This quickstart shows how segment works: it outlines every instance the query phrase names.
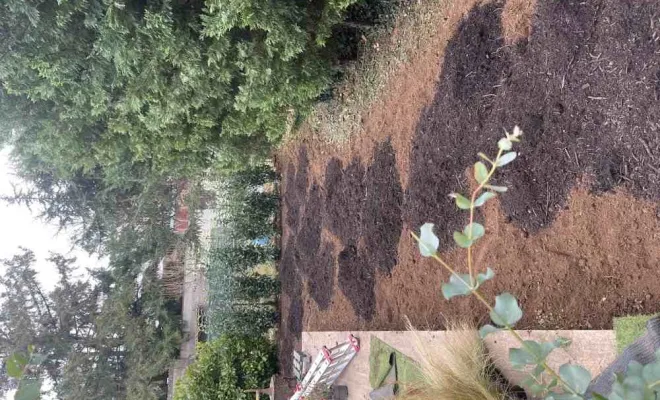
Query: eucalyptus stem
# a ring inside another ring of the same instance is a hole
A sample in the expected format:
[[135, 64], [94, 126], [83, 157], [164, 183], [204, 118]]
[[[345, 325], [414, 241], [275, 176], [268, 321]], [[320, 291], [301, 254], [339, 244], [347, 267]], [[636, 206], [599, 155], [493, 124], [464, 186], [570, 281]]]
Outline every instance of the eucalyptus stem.
[[[470, 291], [488, 310], [490, 312], [497, 314], [492, 306], [472, 283], [467, 282], [446, 262], [436, 253], [435, 251], [431, 257], [441, 265], [451, 274], [466, 286]], [[541, 365], [544, 369], [544, 370], [554, 377], [563, 388], [572, 394], [584, 399], [584, 397], [571, 388], [561, 377], [561, 376], [544, 361], [538, 365]], [[531, 350], [520, 335], [510, 325], [506, 324], [502, 328], [507, 331], [526, 349], [531, 353]], [[415, 240], [425, 246], [426, 246], [414, 232], [410, 232]]]
[[[473, 192], [471, 197], [470, 206], [468, 237], [472, 240], [473, 230], [474, 215], [475, 207], [475, 203], [477, 196], [488, 182], [495, 172], [497, 168], [497, 163], [501, 156], [504, 150], [499, 149], [496, 159], [493, 161], [488, 160], [491, 164], [491, 168], [487, 175], [486, 179], [482, 182], [479, 185]], [[467, 248], [467, 261], [469, 274], [471, 282], [474, 282], [473, 268], [472, 257], [472, 246]]]

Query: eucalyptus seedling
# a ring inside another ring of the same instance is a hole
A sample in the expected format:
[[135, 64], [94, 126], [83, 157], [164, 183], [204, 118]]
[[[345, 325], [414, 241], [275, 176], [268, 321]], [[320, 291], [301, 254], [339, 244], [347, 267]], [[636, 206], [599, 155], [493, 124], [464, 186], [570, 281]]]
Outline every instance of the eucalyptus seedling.
[[616, 400], [657, 400], [660, 396], [660, 350], [656, 355], [656, 361], [643, 366], [633, 360], [624, 375], [617, 375], [609, 395], [586, 393], [592, 378], [590, 372], [582, 366], [568, 363], [555, 370], [548, 365], [547, 358], [553, 350], [570, 345], [570, 341], [561, 337], [549, 343], [523, 339], [514, 328], [524, 314], [513, 294], [505, 292], [496, 296], [493, 304], [486, 299], [480, 291], [480, 287], [495, 277], [495, 272], [489, 268], [484, 271], [476, 271], [472, 254], [473, 247], [486, 233], [484, 226], [475, 221], [475, 210], [503, 193], [507, 192], [507, 187], [493, 184], [492, 180], [497, 170], [514, 161], [518, 154], [512, 150], [515, 143], [519, 142], [522, 135], [521, 129], [517, 125], [511, 133], [507, 132], [497, 143], [498, 151], [493, 159], [483, 153], [478, 153], [480, 160], [473, 165], [473, 172], [477, 186], [469, 196], [459, 193], [451, 193], [457, 208], [469, 212], [469, 219], [463, 230], [452, 233], [455, 243], [466, 250], [467, 273], [459, 273], [455, 267], [450, 265], [438, 254], [439, 238], [435, 235], [433, 223], [422, 224], [419, 235], [412, 233], [417, 242], [422, 256], [432, 258], [451, 274], [448, 282], [441, 284], [442, 295], [448, 300], [460, 296], [475, 296], [488, 311], [492, 324], [484, 325], [479, 331], [482, 338], [493, 332], [506, 331], [520, 343], [520, 348], [509, 348], [509, 361], [514, 368], [529, 370], [528, 376], [522, 383], [533, 396], [551, 400], [599, 399]]

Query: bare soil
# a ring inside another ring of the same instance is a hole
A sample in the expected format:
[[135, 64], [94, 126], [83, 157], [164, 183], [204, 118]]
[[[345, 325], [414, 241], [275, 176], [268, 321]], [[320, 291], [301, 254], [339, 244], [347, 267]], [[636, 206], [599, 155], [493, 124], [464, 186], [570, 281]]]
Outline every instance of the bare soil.
[[518, 159], [497, 178], [511, 190], [487, 206], [478, 218], [486, 224], [487, 236], [476, 248], [478, 268], [492, 267], [498, 276], [483, 288], [488, 297], [506, 290], [518, 296], [526, 313], [520, 328], [551, 329], [610, 329], [613, 316], [660, 311], [660, 221], [657, 206], [660, 188], [660, 2], [582, 1], [541, 1], [537, 4], [508, 0], [512, 2], [463, 2], [448, 11], [417, 56], [403, 65], [362, 119], [362, 131], [343, 144], [330, 144], [315, 135], [303, 133], [278, 153], [278, 166], [283, 174], [283, 250], [280, 271], [283, 286], [281, 351], [284, 371], [301, 330], [375, 330], [404, 329], [406, 316], [420, 328], [442, 328], [445, 319], [459, 316], [481, 323], [487, 319], [486, 312], [470, 299], [443, 301], [439, 287], [449, 276], [440, 266], [420, 257], [409, 232], [427, 221], [435, 223], [444, 257], [455, 265], [464, 265], [464, 252], [453, 247], [451, 232], [464, 224], [466, 216], [458, 211], [447, 196], [451, 191], [468, 192], [470, 183], [464, 171], [473, 163], [477, 152], [492, 150], [497, 138], [517, 123], [525, 133]]

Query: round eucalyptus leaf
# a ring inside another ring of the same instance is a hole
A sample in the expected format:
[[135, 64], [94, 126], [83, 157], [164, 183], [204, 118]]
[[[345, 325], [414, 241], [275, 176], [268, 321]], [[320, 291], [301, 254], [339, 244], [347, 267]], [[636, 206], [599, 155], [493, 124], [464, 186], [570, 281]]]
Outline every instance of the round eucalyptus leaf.
[[486, 192], [482, 193], [475, 201], [474, 206], [477, 207], [483, 206], [487, 201], [497, 196], [495, 192]]
[[479, 329], [479, 334], [482, 339], [486, 337], [486, 336], [490, 334], [501, 330], [501, 329], [489, 324], [485, 325]]
[[488, 176], [488, 172], [487, 168], [483, 162], [476, 162], [474, 166], [474, 176], [477, 182], [480, 184], [484, 183], [487, 180]]
[[498, 148], [501, 150], [506, 151], [511, 150], [512, 146], [512, 142], [507, 138], [503, 138], [498, 141]]
[[584, 394], [586, 391], [591, 381], [591, 373], [583, 367], [575, 364], [563, 364], [559, 369], [559, 374], [563, 381], [574, 391], [579, 394]]
[[502, 326], [512, 326], [522, 318], [522, 312], [515, 297], [509, 293], [504, 293], [496, 297], [495, 306], [493, 310], [490, 314], [491, 320], [496, 324]]
[[509, 152], [501, 156], [499, 160], [497, 160], [496, 164], [498, 167], [502, 167], [515, 160], [517, 156], [517, 152]]
[[420, 239], [418, 243], [420, 252], [422, 256], [427, 257], [433, 256], [437, 251], [439, 244], [439, 238], [434, 234], [433, 230], [434, 224], [430, 223], [425, 223], [420, 230]]
[[459, 209], [468, 210], [471, 208], [471, 202], [469, 199], [462, 195], [458, 193], [453, 193], [449, 196], [455, 199], [456, 204]]
[[485, 228], [479, 223], [474, 222], [469, 224], [464, 227], [463, 233], [469, 240], [473, 241], [482, 237], [485, 235]]
[[442, 285], [442, 292], [444, 297], [448, 300], [456, 296], [469, 294], [471, 291], [471, 286], [467, 286], [471, 284], [470, 276], [466, 274], [461, 274], [457, 275], [453, 274], [450, 278], [449, 282]]
[[469, 239], [466, 235], [460, 232], [455, 231], [453, 234], [454, 241], [461, 247], [464, 248], [468, 248], [472, 245], [473, 241]]

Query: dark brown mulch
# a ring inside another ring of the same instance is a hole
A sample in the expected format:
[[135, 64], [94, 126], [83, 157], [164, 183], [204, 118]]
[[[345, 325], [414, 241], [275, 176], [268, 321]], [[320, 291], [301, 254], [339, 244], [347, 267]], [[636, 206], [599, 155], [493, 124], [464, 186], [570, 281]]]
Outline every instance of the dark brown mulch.
[[304, 273], [308, 274], [313, 273], [315, 257], [321, 243], [321, 234], [322, 226], [320, 222], [322, 220], [323, 204], [320, 187], [314, 182], [310, 188], [305, 202], [304, 213], [300, 218], [299, 227], [299, 232], [295, 237], [295, 256], [300, 270]]
[[[456, 35], [448, 45], [435, 99], [420, 118], [410, 156], [411, 172], [406, 198], [406, 219], [415, 227], [428, 220], [436, 223], [445, 249], [454, 246], [449, 234], [466, 222], [446, 194], [452, 191], [468, 192], [464, 177], [465, 167], [475, 162], [475, 152], [491, 148], [504, 129], [518, 123], [525, 133], [518, 159], [503, 171], [498, 181], [510, 187], [510, 193], [500, 197], [504, 214], [525, 231], [532, 233], [549, 226], [560, 211], [566, 208], [568, 195], [582, 176], [595, 176], [592, 191], [601, 193], [622, 185], [639, 197], [656, 200], [660, 199], [660, 103], [657, 91], [657, 75], [660, 65], [660, 25], [655, 16], [660, 15], [660, 3], [607, 1], [544, 1], [538, 5], [530, 40], [513, 47], [504, 47], [499, 12], [501, 5], [497, 3], [475, 8], [460, 26]], [[529, 303], [542, 304], [545, 310], [561, 310], [563, 328], [610, 327], [612, 316], [636, 311], [628, 298], [642, 298], [636, 305], [652, 313], [645, 288], [630, 286], [625, 291], [616, 279], [597, 279], [598, 284], [581, 286], [580, 297], [589, 301], [575, 302], [575, 292], [557, 293], [557, 282], [543, 271], [530, 271], [528, 263], [522, 260], [506, 268], [506, 275], [498, 277], [502, 284], [530, 298]], [[618, 276], [618, 268], [608, 262], [592, 263], [588, 271], [572, 268], [569, 280], [582, 281], [588, 276]], [[599, 300], [614, 295], [623, 301], [605, 313]], [[573, 257], [582, 250], [578, 241], [563, 251]], [[523, 323], [535, 327], [534, 316], [528, 313]], [[647, 271], [630, 271], [632, 280]], [[528, 276], [529, 282], [518, 282], [519, 276]], [[604, 249], [612, 258], [615, 249]]]
[[326, 222], [328, 229], [338, 237], [344, 244], [356, 241], [361, 234], [362, 226], [362, 212], [365, 199], [365, 170], [359, 159], [354, 158], [348, 167], [342, 170], [340, 160], [332, 159], [327, 163], [325, 184], [326, 196], [325, 201], [327, 212]]
[[316, 261], [314, 270], [309, 273], [307, 283], [310, 296], [316, 303], [321, 310], [325, 310], [331, 305], [332, 297], [334, 293], [335, 283], [336, 262], [335, 255], [335, 247], [333, 243], [326, 242], [321, 245], [321, 249], [316, 256]]
[[369, 262], [363, 251], [358, 249], [355, 245], [349, 244], [339, 253], [338, 260], [338, 287], [350, 301], [353, 307], [355, 314], [368, 321], [372, 319], [375, 308], [375, 298], [374, 289], [376, 278], [374, 264]]
[[[548, 225], [565, 205], [568, 192], [584, 173], [596, 176], [593, 190], [606, 191], [624, 182], [635, 194], [658, 200], [660, 196], [660, 161], [658, 80], [660, 41], [655, 40], [660, 34], [660, 26], [650, 21], [660, 10], [660, 4], [651, 2], [591, 1], [546, 1], [539, 4], [529, 41], [514, 47], [504, 48], [498, 3], [476, 8], [460, 27], [458, 33], [448, 46], [435, 100], [420, 118], [411, 156], [411, 176], [407, 196], [407, 219], [416, 226], [429, 219], [446, 228], [445, 235], [459, 224], [458, 216], [445, 194], [453, 190], [467, 190], [458, 183], [464, 175], [465, 166], [473, 164], [476, 151], [489, 149], [505, 128], [518, 124], [525, 132], [519, 159], [505, 171], [502, 180], [516, 196], [503, 196], [502, 207], [517, 224], [531, 232]], [[429, 190], [429, 186], [444, 189], [439, 191]]]
[[279, 331], [280, 340], [279, 353], [283, 356], [279, 356], [280, 368], [284, 375], [289, 376], [292, 374], [292, 355], [297, 346], [297, 342], [302, 331], [304, 311], [302, 296], [303, 288], [303, 284], [299, 272], [297, 271], [293, 245], [289, 246], [285, 244], [279, 264], [279, 274], [283, 296], [280, 301], [281, 317], [281, 321]]
[[[373, 269], [378, 269], [389, 275], [397, 263], [398, 245], [403, 224], [402, 214], [403, 192], [401, 187], [393, 148], [388, 141], [380, 145], [375, 154], [373, 162], [369, 167], [366, 174], [367, 191], [362, 221], [363, 225], [363, 235], [365, 246], [366, 260], [373, 265]], [[350, 220], [343, 223], [349, 224]]]
[[284, 220], [288, 228], [293, 231], [297, 231], [298, 227], [299, 212], [302, 206], [302, 201], [300, 201], [300, 195], [296, 189], [296, 170], [293, 163], [289, 163], [285, 174], [285, 183], [282, 197], [286, 212]]

